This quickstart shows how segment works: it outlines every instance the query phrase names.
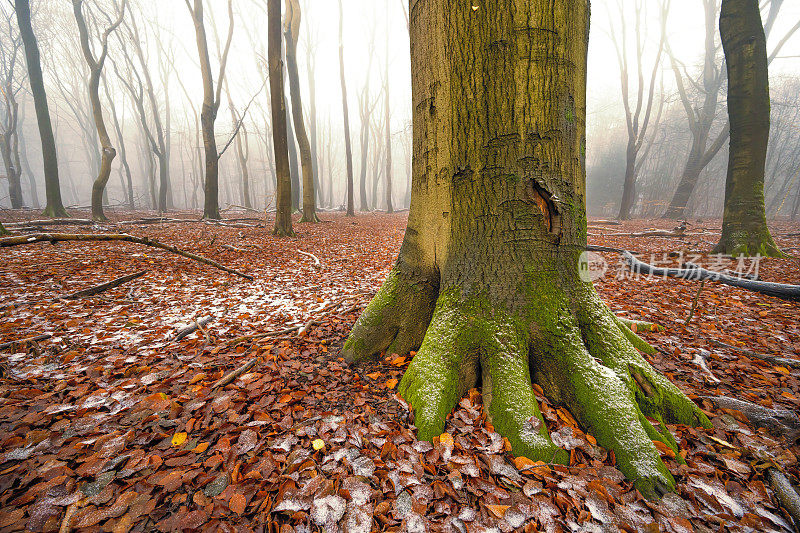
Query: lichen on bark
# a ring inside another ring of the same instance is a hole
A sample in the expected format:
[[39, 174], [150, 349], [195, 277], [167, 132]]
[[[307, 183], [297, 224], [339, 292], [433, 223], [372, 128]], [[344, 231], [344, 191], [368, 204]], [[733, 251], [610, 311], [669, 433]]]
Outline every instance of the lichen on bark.
[[415, 0], [411, 4], [412, 74], [414, 109], [414, 146], [412, 198], [407, 231], [396, 265], [379, 292], [356, 323], [342, 353], [352, 363], [385, 351], [403, 353], [419, 348], [401, 382], [399, 392], [413, 409], [419, 439], [430, 439], [443, 432], [446, 417], [470, 387], [481, 385], [486, 411], [496, 430], [510, 440], [514, 454], [549, 462], [565, 462], [568, 456], [549, 439], [531, 384], [538, 383], [552, 401], [566, 405], [584, 427], [597, 437], [599, 444], [613, 450], [621, 470], [649, 497], [674, 488], [674, 481], [661, 460], [653, 439], [678, 449], [661, 422], [656, 429], [647, 419], [708, 426], [706, 416], [682, 393], [649, 365], [637, 349], [648, 350], [648, 345], [610, 312], [591, 285], [579, 279], [579, 258], [586, 245], [585, 182], [586, 57], [588, 34], [588, 1], [500, 0], [482, 2], [478, 9], [441, 0]]

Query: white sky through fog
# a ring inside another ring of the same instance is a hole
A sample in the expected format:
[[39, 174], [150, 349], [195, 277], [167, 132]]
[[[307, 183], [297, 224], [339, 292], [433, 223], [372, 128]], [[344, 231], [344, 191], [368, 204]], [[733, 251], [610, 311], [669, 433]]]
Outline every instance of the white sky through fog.
[[[385, 30], [388, 26], [390, 58], [390, 74], [393, 109], [393, 130], [399, 129], [410, 117], [410, 72], [408, 34], [402, 8], [404, 0], [343, 0], [344, 14], [345, 57], [351, 113], [357, 113], [356, 99], [364, 84], [369, 49], [375, 50], [371, 78], [371, 92], [375, 98], [380, 89], [386, 45]], [[338, 4], [336, 0], [305, 0], [299, 50], [302, 76], [305, 68], [305, 41], [309, 27], [317, 40], [316, 67], [318, 112], [323, 116], [329, 115], [338, 122], [341, 111], [338, 54]], [[620, 83], [616, 56], [610, 37], [611, 25], [609, 9], [616, 10], [616, 0], [595, 0], [592, 5], [589, 63], [589, 117], [618, 99]], [[237, 101], [246, 102], [261, 84], [259, 73], [255, 71], [254, 53], [266, 52], [266, 15], [259, 2], [236, 0], [237, 28], [228, 72]], [[698, 0], [672, 0], [668, 30], [669, 40], [674, 52], [689, 68], [701, 64], [704, 34], [703, 8]], [[182, 0], [159, 0], [158, 5], [159, 24], [172, 29], [178, 40], [178, 56], [187, 54], [180, 76], [195, 94], [201, 95], [200, 75], [194, 63], [194, 31]], [[770, 41], [770, 49], [800, 17], [800, 2], [785, 2]], [[659, 36], [658, 17], [655, 0], [646, 0], [646, 39], [654, 46]], [[216, 20], [222, 34], [227, 30], [226, 0], [208, 0], [209, 17]], [[776, 59], [771, 66], [771, 73], [799, 74], [800, 58]], [[800, 56], [800, 32], [782, 48], [781, 56]], [[674, 85], [671, 69], [664, 68], [664, 85], [669, 89]], [[180, 101], [185, 98], [174, 86], [175, 98]], [[255, 51], [251, 45], [247, 29], [255, 40]], [[618, 23], [618, 15], [614, 11], [613, 22]], [[370, 44], [373, 31], [375, 44]], [[626, 5], [632, 0], [622, 0]]]

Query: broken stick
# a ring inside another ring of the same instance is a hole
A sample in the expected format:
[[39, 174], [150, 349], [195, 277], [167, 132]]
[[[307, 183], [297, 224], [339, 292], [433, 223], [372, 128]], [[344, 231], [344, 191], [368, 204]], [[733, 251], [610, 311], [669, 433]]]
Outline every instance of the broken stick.
[[7, 342], [0, 344], [0, 350], [9, 348], [10, 347], [31, 342], [38, 342], [38, 341], [50, 339], [53, 336], [50, 334], [45, 334], [23, 339]]
[[301, 254], [309, 257], [314, 260], [315, 264], [314, 263], [314, 268], [319, 269], [323, 268], [322, 267], [320, 260], [313, 254], [306, 252], [303, 251], [298, 249], [297, 251]]
[[145, 270], [115, 279], [111, 281], [104, 283], [70, 294], [61, 297], [62, 299], [73, 300], [93, 296], [116, 287], [145, 275], [149, 271]]
[[213, 317], [209, 316], [203, 318], [199, 320], [195, 320], [192, 324], [180, 329], [171, 340], [173, 342], [180, 340], [184, 338], [198, 330], [203, 331], [203, 328], [213, 320]]
[[128, 242], [161, 249], [216, 268], [252, 281], [254, 277], [223, 265], [208, 258], [179, 249], [175, 246], [169, 245], [144, 237], [138, 237], [127, 234], [71, 234], [49, 233], [37, 233], [28, 235], [0, 238], [0, 248], [30, 244], [38, 242], [48, 242], [52, 243], [61, 242]]

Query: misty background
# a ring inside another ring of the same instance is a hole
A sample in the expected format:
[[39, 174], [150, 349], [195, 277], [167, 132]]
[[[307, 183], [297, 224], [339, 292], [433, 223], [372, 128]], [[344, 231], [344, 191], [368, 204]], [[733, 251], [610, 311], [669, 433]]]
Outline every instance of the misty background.
[[[707, 27], [702, 0], [671, 0], [667, 14], [663, 47], [660, 1], [593, 0], [588, 70], [587, 153], [588, 212], [594, 216], [614, 216], [619, 209], [625, 172], [628, 136], [618, 51], [627, 55], [630, 107], [637, 107], [639, 50], [644, 83], [643, 106], [647, 106], [651, 78], [654, 84], [650, 120], [637, 161], [638, 175], [632, 215], [646, 217], [662, 215], [680, 180], [692, 142], [685, 102], [678, 89], [676, 70], [680, 73], [687, 101], [699, 107], [706, 98], [703, 81]], [[203, 203], [203, 153], [198, 121], [203, 92], [192, 18], [182, 0], [130, 0], [123, 25], [109, 38], [110, 48], [100, 92], [113, 144], [125, 147], [125, 157], [116, 157], [107, 190], [107, 205], [155, 210], [159, 168], [140, 115], [152, 130], [157, 116], [166, 134], [170, 186], [170, 209], [200, 209]], [[411, 83], [406, 0], [343, 0], [344, 45], [357, 209], [359, 181], [365, 175], [369, 209], [385, 209], [385, 158], [383, 92], [387, 85], [390, 92], [394, 205], [407, 208], [410, 189], [411, 131]], [[241, 180], [243, 161], [249, 173], [253, 208], [274, 208], [275, 181], [266, 66], [266, 2], [235, 0], [234, 33], [216, 128], [218, 146], [224, 147], [236, 131], [242, 141], [242, 154], [234, 142], [220, 160], [220, 208], [243, 204]], [[37, 0], [31, 2], [58, 148], [62, 193], [66, 207], [86, 207], [100, 163], [100, 149], [87, 90], [88, 69], [81, 53], [71, 1]], [[346, 176], [339, 66], [338, 3], [332, 0], [303, 0], [298, 57], [307, 131], [315, 131], [319, 180], [318, 204], [323, 208], [337, 209], [345, 203]], [[800, 4], [785, 2], [768, 34], [768, 54], [777, 50], [770, 64], [772, 123], [765, 188], [767, 216], [798, 216], [800, 193], [800, 33], [791, 34], [800, 20]], [[22, 50], [12, 6], [0, 3], [0, 68], [5, 94], [12, 90], [18, 103], [23, 196], [25, 205], [38, 209], [44, 202], [42, 157]], [[727, 158], [726, 141], [703, 170], [686, 208], [687, 217], [721, 216]], [[229, 23], [226, 0], [206, 1], [206, 23], [215, 81]], [[94, 44], [113, 13], [113, 0], [86, 0], [85, 10]], [[708, 144], [716, 138], [727, 120], [725, 79], [721, 79]], [[725, 69], [717, 27], [717, 5], [714, 40], [716, 69]], [[0, 207], [10, 207], [7, 180], [0, 179]], [[7, 128], [9, 111], [0, 107], [0, 124]], [[133, 198], [126, 183], [125, 163], [130, 169]], [[148, 76], [154, 97], [147, 98]], [[136, 54], [134, 42], [140, 43], [141, 55]], [[383, 67], [388, 60], [388, 81]]]

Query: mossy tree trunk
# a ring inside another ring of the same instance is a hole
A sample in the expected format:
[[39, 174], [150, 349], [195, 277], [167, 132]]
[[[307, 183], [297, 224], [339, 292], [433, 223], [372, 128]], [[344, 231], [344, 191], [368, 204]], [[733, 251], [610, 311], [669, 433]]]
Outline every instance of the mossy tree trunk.
[[29, 0], [13, 0], [21, 37], [24, 45], [29, 79], [37, 117], [37, 122], [41, 140], [47, 204], [43, 214], [50, 217], [68, 217], [62, 202], [58, 170], [57, 152], [49, 110], [41, 65], [40, 54], [37, 40], [32, 28], [30, 5]]
[[284, 29], [286, 46], [287, 69], [292, 103], [292, 115], [299, 148], [303, 182], [302, 217], [300, 222], [319, 222], [316, 212], [316, 200], [314, 167], [310, 143], [304, 123], [297, 57], [297, 47], [301, 18], [301, 8], [298, 0], [286, 0], [287, 10]]
[[292, 225], [292, 185], [290, 173], [288, 150], [286, 109], [283, 89], [284, 85], [283, 79], [281, 26], [281, 0], [268, 0], [268, 58], [273, 144], [275, 155], [276, 183], [276, 216], [273, 234], [279, 236], [295, 236]]
[[723, 0], [720, 15], [720, 33], [727, 64], [728, 80], [728, 109], [730, 128], [730, 142], [723, 217], [722, 236], [714, 252], [735, 255], [783, 256], [771, 236], [766, 221], [764, 197], [764, 185], [766, 158], [770, 126], [770, 110], [768, 60], [765, 35], [757, 0]]
[[419, 348], [398, 389], [414, 410], [419, 439], [429, 439], [443, 432], [446, 417], [466, 391], [481, 381], [485, 406], [495, 428], [510, 440], [514, 453], [545, 461], [566, 461], [567, 455], [549, 439], [530, 382], [539, 383], [551, 400], [565, 404], [602, 445], [614, 451], [621, 470], [649, 497], [675, 486], [652, 441], [659, 440], [676, 447], [670, 433], [657, 431], [645, 417], [674, 422], [708, 425], [708, 420], [687, 397], [648, 364], [636, 348], [647, 346], [611, 313], [591, 286], [579, 277], [579, 259], [586, 244], [585, 165], [586, 66], [589, 12], [588, 0], [490, 0], [477, 6], [440, 0], [416, 0], [411, 3], [411, 36], [414, 148], [412, 197], [408, 226], [400, 254], [384, 285], [357, 322], [342, 353], [352, 363], [381, 352], [405, 353]]
[[11, 233], [5, 228], [4, 227], [0, 221], [0, 236], [7, 235]]

